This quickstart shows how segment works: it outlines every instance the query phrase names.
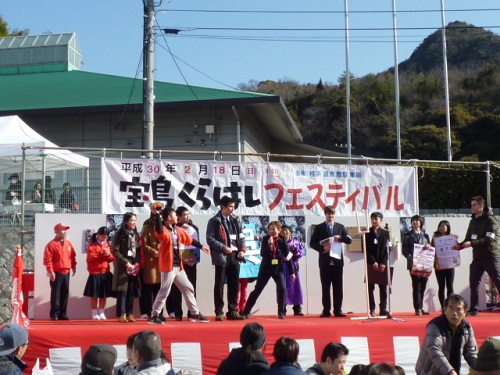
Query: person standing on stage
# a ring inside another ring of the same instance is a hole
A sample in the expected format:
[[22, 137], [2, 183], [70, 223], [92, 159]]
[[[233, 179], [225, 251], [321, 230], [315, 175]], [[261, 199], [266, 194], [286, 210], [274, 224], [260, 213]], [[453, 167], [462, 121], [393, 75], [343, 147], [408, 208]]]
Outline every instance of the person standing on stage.
[[271, 277], [273, 278], [276, 284], [278, 315], [279, 319], [284, 319], [286, 314], [286, 283], [284, 277], [283, 268], [285, 263], [288, 270], [289, 277], [294, 281], [295, 275], [292, 263], [290, 261], [289, 250], [285, 239], [280, 236], [281, 224], [277, 221], [271, 221], [268, 226], [268, 235], [264, 236], [261, 243], [260, 252], [262, 259], [260, 266], [255, 288], [250, 294], [245, 307], [243, 316], [246, 320], [250, 315], [251, 311], [261, 293]]
[[414, 215], [411, 219], [412, 230], [404, 234], [402, 245], [402, 253], [407, 259], [407, 268], [410, 273], [412, 283], [412, 292], [414, 311], [415, 309], [415, 315], [421, 316], [430, 314], [423, 309], [423, 300], [428, 279], [428, 277], [423, 277], [415, 275], [411, 275], [411, 273], [413, 266], [413, 261], [414, 245], [417, 244], [424, 245], [424, 249], [430, 247], [430, 240], [428, 235], [422, 231], [424, 223], [424, 218], [419, 215]]
[[417, 361], [415, 368], [417, 375], [434, 375], [438, 374], [447, 375], [456, 375], [460, 374], [461, 361], [462, 355], [471, 368], [475, 365], [478, 351], [473, 329], [469, 322], [464, 319], [467, 311], [467, 303], [465, 299], [459, 295], [451, 294], [444, 302], [444, 313], [433, 319], [427, 324], [426, 333]]
[[[438, 298], [440, 302], [441, 310], [444, 306], [445, 294], [445, 288], [446, 290], [446, 297], [454, 293], [453, 282], [454, 284], [455, 268], [443, 269], [439, 269], [438, 266], [437, 257], [434, 264], [435, 266], [435, 271], [436, 277], [438, 284]], [[448, 220], [441, 220], [438, 225], [438, 229], [434, 233], [431, 242], [431, 246], [435, 248], [434, 239], [438, 237], [450, 235], [451, 229], [450, 224]]]
[[112, 296], [111, 288], [112, 284], [112, 275], [109, 264], [114, 261], [114, 257], [112, 249], [108, 241], [109, 229], [104, 226], [99, 228], [97, 232], [93, 234], [92, 239], [87, 248], [87, 268], [89, 275], [84, 289], [83, 296], [90, 297], [91, 315], [93, 320], [106, 320], [105, 312], [106, 302], [106, 298]]
[[[196, 297], [197, 265], [200, 261], [200, 249], [192, 245], [188, 245], [180, 244], [180, 249], [185, 272], [194, 289], [195, 298]], [[177, 220], [178, 221], [176, 225], [181, 228], [195, 240], [199, 242], [199, 231], [197, 226], [192, 222], [189, 211], [185, 206], [181, 206], [176, 209]], [[176, 320], [182, 321], [183, 312], [182, 309], [182, 294], [175, 284], [173, 284], [169, 297], [172, 299], [172, 303]], [[188, 318], [191, 316], [188, 310]]]
[[351, 244], [352, 239], [348, 234], [346, 227], [342, 224], [334, 221], [335, 215], [335, 208], [331, 205], [324, 207], [324, 212], [326, 221], [317, 225], [312, 234], [310, 242], [310, 247], [319, 252], [319, 261], [320, 277], [322, 288], [322, 300], [323, 310], [320, 317], [331, 317], [331, 287], [333, 287], [333, 311], [335, 317], [344, 317], [347, 315], [342, 312], [343, 292], [343, 273], [344, 259], [342, 250], [340, 253], [340, 259], [331, 256], [330, 252], [331, 246], [329, 241], [323, 242], [330, 237], [332, 241], [339, 243]]
[[195, 240], [180, 227], [176, 226], [177, 220], [177, 216], [175, 210], [170, 207], [165, 207], [160, 216], [158, 213], [155, 218], [155, 234], [160, 244], [158, 257], [161, 276], [161, 286], [153, 305], [151, 316], [150, 323], [155, 324], [163, 324], [163, 321], [159, 318], [159, 314], [163, 309], [173, 283], [177, 285], [183, 296], [190, 312], [190, 320], [194, 322], [207, 322], [209, 321], [198, 309], [193, 286], [187, 277], [182, 260], [182, 256], [180, 252], [180, 244], [189, 245], [193, 245], [201, 249], [208, 254], [210, 254], [210, 250], [199, 242]]
[[[143, 224], [141, 232], [143, 256], [143, 267], [140, 272], [142, 289], [140, 303], [141, 317], [150, 318], [150, 313], [152, 310], [153, 303], [160, 288], [161, 279], [160, 275], [158, 258], [159, 248], [159, 242], [156, 237], [154, 229], [155, 225], [155, 217], [163, 208], [163, 204], [159, 202], [155, 202], [150, 205], [150, 216]], [[159, 315], [160, 319], [164, 319], [162, 311]]]
[[290, 263], [292, 264], [295, 275], [295, 280], [289, 277], [288, 269], [286, 263], [283, 263], [283, 273], [286, 283], [287, 298], [286, 305], [293, 305], [294, 316], [305, 316], [302, 312], [303, 296], [299, 273], [299, 259], [305, 254], [305, 250], [300, 241], [296, 238], [292, 236], [291, 228], [287, 225], [283, 225], [281, 229], [281, 235], [287, 243], [289, 250], [289, 256], [291, 256]]
[[371, 317], [375, 317], [375, 303], [374, 292], [376, 282], [372, 282], [370, 276], [374, 273], [380, 273], [384, 281], [380, 280], [377, 274], [373, 275], [373, 279], [381, 281], [378, 284], [379, 288], [380, 304], [380, 316], [387, 316], [389, 313], [387, 309], [387, 283], [387, 272], [391, 272], [388, 268], [388, 248], [390, 240], [390, 236], [389, 232], [381, 227], [383, 216], [381, 212], [373, 212], [370, 216], [372, 226], [365, 235], [366, 243], [366, 265], [372, 270], [368, 270], [369, 313]]
[[486, 205], [484, 198], [480, 196], [472, 197], [471, 205], [472, 216], [464, 241], [457, 246], [458, 249], [472, 247], [473, 251], [473, 259], [470, 265], [470, 273], [469, 277], [470, 289], [470, 305], [469, 315], [474, 316], [478, 315], [479, 289], [483, 273], [487, 272], [497, 289], [500, 290], [500, 246], [498, 242], [499, 226], [497, 221], [493, 214]]
[[244, 258], [245, 249], [245, 238], [242, 232], [242, 226], [241, 222], [237, 216], [233, 215], [233, 212], [236, 208], [237, 201], [227, 195], [220, 199], [220, 211], [210, 219], [207, 225], [206, 238], [211, 251], [212, 263], [215, 267], [214, 301], [216, 320], [223, 321], [223, 314], [224, 302], [223, 298], [225, 281], [227, 284], [227, 293], [228, 305], [227, 320], [242, 320], [243, 318], [238, 311], [238, 295], [240, 263]]
[[67, 231], [71, 228], [63, 223], [59, 223], [54, 226], [55, 237], [45, 246], [43, 263], [50, 278], [50, 286], [51, 290], [50, 301], [50, 316], [51, 320], [70, 320], [67, 314], [67, 307], [69, 295], [70, 273], [74, 276], [76, 272], [76, 253], [73, 245], [67, 238]]
[[136, 223], [137, 219], [135, 213], [129, 212], [124, 214], [121, 226], [114, 236], [112, 245], [114, 258], [113, 291], [117, 292], [117, 303], [118, 321], [124, 323], [135, 322], [135, 318], [133, 314], [133, 308], [134, 298], [141, 296], [141, 287], [138, 275], [139, 271], [140, 247], [139, 235], [136, 228]]

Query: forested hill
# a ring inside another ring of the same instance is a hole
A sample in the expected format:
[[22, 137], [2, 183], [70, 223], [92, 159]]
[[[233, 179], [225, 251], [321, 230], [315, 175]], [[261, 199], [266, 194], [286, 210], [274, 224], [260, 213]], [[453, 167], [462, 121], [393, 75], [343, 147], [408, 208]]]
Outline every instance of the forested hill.
[[[500, 37], [488, 31], [457, 21], [446, 26], [453, 160], [500, 160], [500, 79]], [[437, 30], [419, 45], [409, 59], [400, 64], [400, 104], [402, 157], [409, 159], [447, 160], [446, 126], [442, 56], [441, 30]], [[302, 133], [306, 143], [339, 151], [343, 149], [338, 146], [346, 144], [346, 119], [345, 76], [339, 78], [337, 84], [317, 83], [303, 85], [291, 80], [254, 82], [240, 85], [241, 89], [281, 95]], [[396, 158], [396, 130], [393, 68], [384, 72], [360, 77], [351, 77], [351, 136], [354, 154]]]
[[[497, 64], [500, 60], [500, 37], [491, 32], [463, 22], [456, 21], [449, 24], [446, 29], [447, 51], [447, 56], [448, 66], [466, 69], [472, 67], [482, 67], [493, 64]], [[442, 67], [443, 58], [442, 41], [442, 32], [439, 30], [428, 36], [406, 61], [402, 62], [399, 66], [400, 70], [405, 70], [417, 72], [430, 72], [437, 66]]]

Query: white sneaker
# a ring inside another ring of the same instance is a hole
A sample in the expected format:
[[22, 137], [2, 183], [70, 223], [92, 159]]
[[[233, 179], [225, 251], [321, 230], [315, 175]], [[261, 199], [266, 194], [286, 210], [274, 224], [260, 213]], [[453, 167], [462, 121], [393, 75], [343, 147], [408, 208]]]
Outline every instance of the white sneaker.
[[97, 310], [96, 309], [92, 309], [92, 319], [95, 320], [100, 320], [101, 318]]
[[175, 314], [176, 313], [172, 312], [167, 315], [171, 318], [175, 318]]
[[104, 309], [99, 309], [99, 316], [100, 320], [105, 320], [107, 319], [104, 312]]
[[149, 316], [146, 314], [142, 314], [141, 317], [143, 319], [149, 319]]

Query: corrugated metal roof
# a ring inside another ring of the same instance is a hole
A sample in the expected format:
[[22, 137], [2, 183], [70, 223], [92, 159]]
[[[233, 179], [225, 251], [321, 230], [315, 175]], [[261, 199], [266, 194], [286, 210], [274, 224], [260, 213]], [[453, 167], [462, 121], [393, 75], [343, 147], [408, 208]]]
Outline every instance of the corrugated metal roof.
[[23, 72], [23, 67], [29, 66], [31, 73], [33, 70], [33, 66], [40, 66], [40, 72], [44, 69], [43, 65], [58, 65], [60, 69], [69, 70], [81, 68], [81, 53], [77, 38], [75, 33], [64, 33], [60, 34], [54, 34], [15, 36], [0, 38], [0, 74], [13, 74], [11, 68], [17, 67], [16, 73]]
[[[23, 110], [39, 110], [86, 107], [121, 106], [127, 104], [142, 104], [142, 79], [138, 79], [80, 71], [66, 71], [62, 72], [4, 75], [0, 75], [0, 114]], [[276, 96], [245, 92], [216, 89], [176, 84], [156, 81], [155, 86], [155, 103], [173, 103], [203, 100], [244, 99], [255, 99], [276, 98]]]

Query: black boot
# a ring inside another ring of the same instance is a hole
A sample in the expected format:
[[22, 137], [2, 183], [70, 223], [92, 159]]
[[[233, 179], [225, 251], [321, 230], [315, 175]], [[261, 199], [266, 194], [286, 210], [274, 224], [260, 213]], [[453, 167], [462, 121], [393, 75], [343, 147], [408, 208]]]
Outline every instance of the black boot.
[[294, 316], [304, 316], [304, 314], [302, 312], [302, 306], [300, 305], [295, 305], [293, 306]]

